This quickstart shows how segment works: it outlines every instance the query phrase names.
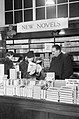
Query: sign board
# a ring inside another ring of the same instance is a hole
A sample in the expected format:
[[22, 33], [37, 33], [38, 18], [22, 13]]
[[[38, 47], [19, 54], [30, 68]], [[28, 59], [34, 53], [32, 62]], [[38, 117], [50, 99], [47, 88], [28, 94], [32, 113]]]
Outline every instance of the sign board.
[[18, 33], [31, 32], [43, 31], [56, 30], [63, 29], [64, 28], [68, 28], [68, 18], [58, 18], [54, 19], [50, 19], [42, 20], [38, 20], [34, 21], [26, 22], [17, 23], [17, 31]]

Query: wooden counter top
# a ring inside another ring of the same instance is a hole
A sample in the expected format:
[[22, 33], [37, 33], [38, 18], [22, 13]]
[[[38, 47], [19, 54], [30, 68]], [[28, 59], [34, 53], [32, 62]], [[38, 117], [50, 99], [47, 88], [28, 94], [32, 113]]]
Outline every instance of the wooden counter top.
[[75, 118], [78, 118], [79, 116], [79, 105], [74, 104], [70, 104], [57, 102], [53, 102], [44, 100], [30, 99], [22, 97], [14, 97], [4, 96], [0, 96], [0, 113], [1, 115], [1, 111], [3, 107], [4, 109], [3, 108], [4, 112], [9, 111], [6, 109], [9, 109], [10, 113], [12, 109], [17, 111], [20, 110], [18, 111], [27, 110], [37, 111], [40, 112], [51, 113], [59, 115], [71, 116]]

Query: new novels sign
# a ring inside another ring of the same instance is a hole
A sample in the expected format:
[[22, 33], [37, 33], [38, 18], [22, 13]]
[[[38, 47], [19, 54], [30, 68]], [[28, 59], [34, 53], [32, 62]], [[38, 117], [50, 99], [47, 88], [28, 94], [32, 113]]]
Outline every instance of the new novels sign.
[[17, 24], [17, 30], [18, 34], [20, 31], [22, 33], [27, 32], [31, 32], [44, 31], [53, 30], [57, 30], [65, 28], [68, 28], [68, 18], [58, 18], [54, 19], [51, 19], [41, 20], [26, 22], [22, 22]]

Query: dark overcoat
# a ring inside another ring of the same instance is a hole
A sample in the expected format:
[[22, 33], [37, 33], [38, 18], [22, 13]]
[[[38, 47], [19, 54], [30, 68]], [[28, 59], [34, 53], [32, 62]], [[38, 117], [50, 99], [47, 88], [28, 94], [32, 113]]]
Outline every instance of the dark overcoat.
[[8, 77], [9, 79], [10, 69], [14, 68], [13, 63], [14, 62], [7, 57], [3, 58], [1, 61], [1, 63], [4, 64], [4, 74], [8, 75]]
[[51, 60], [49, 71], [51, 72], [55, 72], [55, 78], [58, 79], [65, 79], [70, 77], [73, 73], [73, 68], [71, 58], [66, 54], [60, 53], [58, 57], [54, 58], [52, 58], [52, 62]]

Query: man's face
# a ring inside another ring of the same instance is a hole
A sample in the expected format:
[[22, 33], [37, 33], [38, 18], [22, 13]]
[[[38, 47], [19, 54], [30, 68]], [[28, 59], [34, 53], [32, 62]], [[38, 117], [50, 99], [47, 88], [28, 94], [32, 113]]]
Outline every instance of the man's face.
[[32, 61], [30, 62], [32, 62], [34, 58], [32, 57], [33, 58], [28, 58], [28, 62]]
[[60, 50], [57, 50], [54, 46], [52, 49], [52, 57], [56, 57], [60, 54]]
[[9, 59], [13, 60], [13, 55], [11, 55], [10, 54]]

